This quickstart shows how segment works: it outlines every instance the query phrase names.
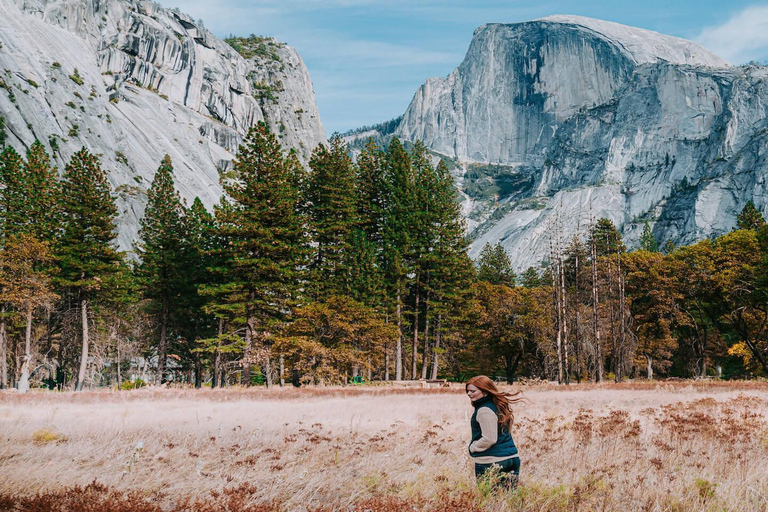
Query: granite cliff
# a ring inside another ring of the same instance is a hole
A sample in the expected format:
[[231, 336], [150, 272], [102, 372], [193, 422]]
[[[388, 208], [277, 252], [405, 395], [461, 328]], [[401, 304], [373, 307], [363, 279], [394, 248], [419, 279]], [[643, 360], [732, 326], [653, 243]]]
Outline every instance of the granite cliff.
[[741, 209], [749, 199], [764, 213], [768, 207], [766, 180], [768, 173], [768, 69], [754, 66], [734, 67], [692, 42], [622, 25], [573, 16], [556, 16], [519, 24], [490, 24], [477, 29], [464, 62], [446, 78], [432, 78], [420, 87], [393, 133], [406, 140], [422, 140], [436, 153], [452, 160], [474, 241], [470, 253], [476, 257], [486, 242], [502, 242], [519, 270], [546, 260], [550, 242], [565, 244], [599, 217], [609, 217], [623, 232], [627, 245], [637, 248], [644, 223], [648, 222], [659, 243], [686, 244], [731, 230]]
[[146, 197], [146, 191], [161, 160], [166, 152], [173, 158], [177, 187], [188, 202], [198, 195], [209, 208], [220, 198], [219, 174], [230, 166], [242, 137], [255, 122], [266, 121], [285, 147], [295, 147], [305, 162], [316, 145], [325, 139], [309, 75], [297, 51], [269, 37], [240, 40], [240, 53], [181, 12], [165, 9], [153, 2], [137, 0], [0, 0], [0, 114], [6, 123], [7, 142], [22, 153], [37, 138], [48, 146], [56, 165], [62, 169], [73, 153], [84, 146], [101, 156], [102, 167], [108, 171], [120, 207], [118, 245], [128, 250], [136, 236]]

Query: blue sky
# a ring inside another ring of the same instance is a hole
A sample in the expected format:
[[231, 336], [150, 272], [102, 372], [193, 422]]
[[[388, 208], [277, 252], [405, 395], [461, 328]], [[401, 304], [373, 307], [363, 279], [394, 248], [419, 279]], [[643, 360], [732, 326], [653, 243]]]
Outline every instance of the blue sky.
[[416, 89], [429, 77], [448, 75], [463, 59], [475, 29], [484, 23], [516, 23], [555, 14], [574, 14], [618, 22], [696, 41], [734, 64], [768, 60], [768, 2], [707, 0], [579, 1], [562, 0], [537, 2], [510, 0], [237, 0], [160, 0], [165, 7], [177, 7], [196, 19], [202, 19], [206, 27], [218, 36], [254, 34], [272, 36], [296, 48], [307, 66], [311, 75], [322, 120], [328, 134], [392, 119], [405, 111]]

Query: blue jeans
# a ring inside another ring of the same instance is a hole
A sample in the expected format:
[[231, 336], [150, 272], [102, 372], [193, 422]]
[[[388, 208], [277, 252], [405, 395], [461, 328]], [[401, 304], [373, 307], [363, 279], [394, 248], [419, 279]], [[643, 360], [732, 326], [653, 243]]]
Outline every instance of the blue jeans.
[[475, 475], [478, 480], [491, 468], [495, 466], [499, 467], [500, 471], [498, 479], [494, 484], [495, 486], [500, 487], [504, 486], [510, 489], [514, 489], [517, 485], [520, 468], [520, 457], [515, 457], [494, 463], [484, 464], [475, 463]]

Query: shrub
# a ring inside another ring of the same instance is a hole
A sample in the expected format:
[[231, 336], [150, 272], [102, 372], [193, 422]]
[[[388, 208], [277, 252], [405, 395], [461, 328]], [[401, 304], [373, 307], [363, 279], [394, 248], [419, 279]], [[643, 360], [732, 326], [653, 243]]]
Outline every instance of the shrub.
[[138, 389], [147, 385], [142, 379], [138, 378], [134, 381], [125, 381], [121, 383], [120, 388], [122, 390], [127, 390]]
[[115, 157], [117, 161], [127, 166], [129, 166], [129, 164], [128, 160], [126, 156], [123, 152], [119, 151], [115, 151]]
[[79, 85], [83, 85], [84, 81], [80, 75], [79, 76], [79, 72], [77, 68], [75, 68], [73, 74], [68, 77], [74, 82]]
[[34, 443], [39, 444], [44, 444], [56, 442], [66, 441], [66, 437], [60, 433], [56, 431], [51, 429], [44, 428], [36, 431], [32, 434], [32, 439]]

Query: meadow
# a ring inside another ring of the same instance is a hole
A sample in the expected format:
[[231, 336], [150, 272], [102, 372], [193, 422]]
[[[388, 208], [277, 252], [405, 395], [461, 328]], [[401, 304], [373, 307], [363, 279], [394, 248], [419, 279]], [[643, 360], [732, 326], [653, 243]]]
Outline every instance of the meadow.
[[521, 388], [527, 401], [516, 405], [514, 435], [523, 458], [520, 485], [516, 491], [496, 491], [475, 483], [467, 448], [471, 408], [461, 386], [429, 390], [377, 387], [194, 390], [186, 389], [146, 389], [116, 392], [0, 394], [0, 510], [7, 511], [225, 512], [332, 511], [410, 512], [417, 511], [717, 511], [768, 511], [768, 383], [684, 381], [558, 386], [546, 384]]

